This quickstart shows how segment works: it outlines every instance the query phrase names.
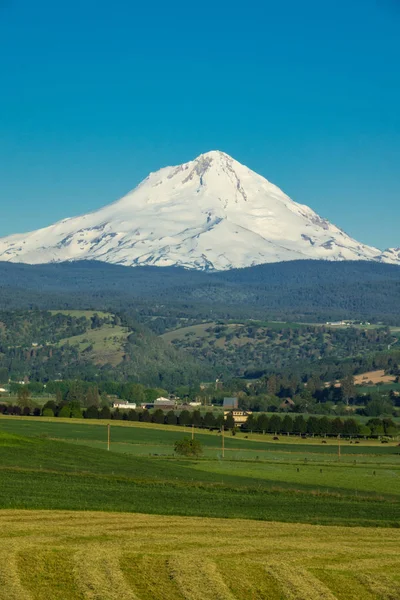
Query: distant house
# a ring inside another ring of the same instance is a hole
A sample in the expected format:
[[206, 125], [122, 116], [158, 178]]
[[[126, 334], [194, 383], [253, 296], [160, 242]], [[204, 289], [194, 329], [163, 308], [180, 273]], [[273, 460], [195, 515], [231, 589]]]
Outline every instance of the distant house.
[[176, 407], [176, 401], [172, 399], [162, 397], [158, 397], [154, 402], [154, 409], [169, 410], [174, 410]]
[[137, 406], [136, 403], [120, 400], [121, 401], [115, 401], [113, 404], [113, 408], [116, 409], [126, 409], [124, 410], [131, 409], [136, 409]]
[[223, 400], [223, 407], [224, 411], [230, 411], [238, 408], [238, 398], [236, 397], [225, 397]]
[[236, 410], [232, 410], [230, 411], [224, 411], [224, 416], [225, 418], [228, 414], [232, 414], [235, 424], [235, 425], [240, 426], [246, 423], [247, 419], [250, 414], [252, 414], [251, 411]]
[[279, 408], [284, 409], [290, 409], [294, 407], [295, 406], [295, 402], [290, 398], [285, 398], [280, 405]]
[[5, 388], [1, 387], [0, 388], [0, 393], [5, 393], [7, 390]]

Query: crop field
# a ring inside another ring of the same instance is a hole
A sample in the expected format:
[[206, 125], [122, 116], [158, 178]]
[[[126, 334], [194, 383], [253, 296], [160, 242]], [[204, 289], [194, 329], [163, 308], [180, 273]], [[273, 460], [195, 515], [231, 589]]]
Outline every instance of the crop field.
[[192, 430], [145, 423], [112, 422], [111, 445], [107, 451], [107, 424], [88, 420], [0, 417], [0, 600], [237, 600], [398, 600], [400, 596], [400, 448], [397, 442], [385, 444], [363, 440], [358, 444], [342, 441], [339, 457], [337, 440], [308, 439], [250, 435], [224, 436], [224, 454], [221, 435], [217, 432], [193, 431], [205, 451], [201, 458], [174, 457], [174, 442], [192, 434]]
[[358, 445], [343, 442], [339, 458], [337, 441], [328, 440], [323, 446], [320, 440], [311, 441], [292, 438], [273, 441], [270, 436], [258, 436], [258, 440], [226, 436], [224, 458], [222, 454], [221, 434], [195, 432], [204, 449], [204, 456], [196, 459], [174, 457], [174, 442], [192, 433], [180, 429], [137, 424], [111, 426], [111, 451], [106, 451], [106, 425], [87, 422], [3, 417], [0, 421], [0, 508], [128, 511], [174, 515], [258, 519], [323, 524], [377, 526], [392, 527], [400, 524], [400, 455], [397, 443], [385, 444], [363, 442]]
[[0, 600], [123, 600], [390, 600], [397, 600], [400, 596], [399, 556], [400, 530], [393, 529], [379, 530], [372, 528], [347, 528], [237, 520], [157, 516], [138, 514], [114, 513], [25, 511], [7, 510], [0, 512]]
[[366, 385], [389, 384], [395, 382], [395, 377], [392, 375], [386, 375], [384, 368], [379, 370], [371, 371], [359, 374], [354, 377], [354, 381], [355, 385]]

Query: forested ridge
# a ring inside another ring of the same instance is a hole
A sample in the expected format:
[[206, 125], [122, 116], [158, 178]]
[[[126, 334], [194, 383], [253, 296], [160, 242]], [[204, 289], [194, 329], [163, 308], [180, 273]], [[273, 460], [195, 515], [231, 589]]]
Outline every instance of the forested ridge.
[[170, 387], [212, 377], [212, 370], [207, 366], [197, 364], [195, 359], [161, 340], [147, 328], [126, 315], [90, 312], [74, 314], [34, 310], [20, 311], [0, 311], [0, 382], [24, 380], [42, 381], [62, 379], [103, 380], [110, 379], [139, 381], [149, 385]]
[[355, 262], [299, 261], [269, 264], [222, 272], [203, 272], [174, 267], [126, 267], [103, 263], [83, 262], [40, 265], [0, 263], [0, 308], [39, 308], [43, 309], [84, 308], [119, 311], [128, 310], [148, 312], [153, 306], [162, 304], [164, 317], [182, 310], [191, 315], [212, 314], [222, 318], [262, 318], [301, 319], [322, 321], [338, 318], [355, 318], [384, 319], [387, 324], [400, 322], [400, 266], [361, 261]]

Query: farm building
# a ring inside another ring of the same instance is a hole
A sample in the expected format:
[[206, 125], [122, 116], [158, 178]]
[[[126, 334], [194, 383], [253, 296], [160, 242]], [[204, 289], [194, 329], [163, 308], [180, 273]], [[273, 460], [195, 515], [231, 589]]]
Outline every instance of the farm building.
[[251, 411], [235, 410], [231, 410], [233, 411], [224, 411], [224, 416], [225, 418], [228, 414], [232, 414], [235, 424], [235, 425], [240, 426], [246, 423], [247, 419], [250, 414], [252, 414]]
[[126, 409], [124, 410], [131, 409], [136, 409], [137, 406], [136, 403], [132, 403], [127, 401], [120, 400], [113, 403], [113, 408], [117, 409]]
[[157, 398], [154, 402], [154, 407], [155, 409], [168, 410], [174, 410], [176, 407], [176, 401], [172, 399], [161, 397]]
[[223, 400], [223, 409], [229, 411], [234, 410], [238, 408], [238, 398], [236, 397], [225, 397]]

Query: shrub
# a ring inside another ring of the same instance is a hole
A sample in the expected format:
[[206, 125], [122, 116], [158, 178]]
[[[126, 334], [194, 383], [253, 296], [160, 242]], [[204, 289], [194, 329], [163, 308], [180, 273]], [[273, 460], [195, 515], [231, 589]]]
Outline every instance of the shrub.
[[63, 405], [59, 411], [58, 416], [58, 417], [63, 418], [70, 418], [71, 414], [71, 411], [69, 405]]
[[183, 410], [179, 415], [178, 422], [179, 420], [179, 425], [186, 426], [190, 424], [191, 424], [191, 416], [189, 411], [187, 410]]
[[174, 449], [176, 453], [182, 456], [188, 456], [197, 457], [201, 455], [203, 450], [202, 451], [202, 446], [200, 442], [196, 439], [182, 438], [184, 439], [179, 440], [175, 442]]
[[108, 421], [111, 417], [111, 412], [109, 407], [107, 406], [103, 406], [100, 411], [99, 414], [99, 418], [102, 419], [108, 419]]
[[156, 409], [152, 415], [151, 417], [151, 421], [154, 423], [163, 424], [164, 422], [164, 414], [163, 410], [159, 409]]
[[129, 421], [138, 421], [139, 419], [139, 415], [136, 410], [132, 409], [130, 409], [127, 414], [127, 417]]
[[49, 406], [48, 408], [44, 408], [42, 412], [42, 416], [45, 417], [54, 417], [54, 412]]
[[98, 419], [99, 417], [99, 412], [97, 406], [93, 405], [89, 406], [85, 413], [85, 418], [90, 419]]
[[139, 420], [142, 422], [150, 422], [151, 420], [151, 416], [148, 410], [146, 409], [145, 409], [140, 413]]
[[177, 423], [177, 417], [174, 411], [170, 410], [165, 417], [165, 424], [170, 425], [176, 425]]

